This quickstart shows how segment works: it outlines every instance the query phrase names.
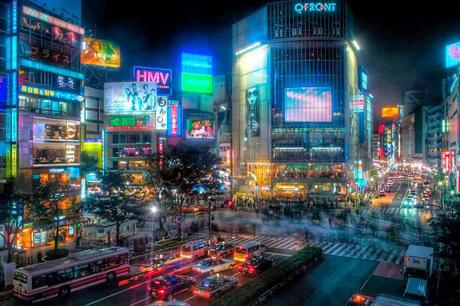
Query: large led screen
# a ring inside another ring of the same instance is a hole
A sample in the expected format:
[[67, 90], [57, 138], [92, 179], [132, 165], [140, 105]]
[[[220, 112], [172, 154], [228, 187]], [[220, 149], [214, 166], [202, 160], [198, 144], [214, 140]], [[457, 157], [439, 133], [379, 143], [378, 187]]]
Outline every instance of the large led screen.
[[446, 68], [448, 68], [456, 66], [460, 64], [460, 42], [458, 42], [446, 46]]
[[137, 113], [151, 112], [155, 110], [155, 101], [157, 97], [156, 90], [156, 83], [152, 82], [112, 82], [110, 83], [105, 83], [104, 88], [104, 112], [108, 114]]
[[186, 139], [215, 139], [214, 119], [186, 119]]
[[295, 88], [289, 88], [285, 89], [285, 109], [284, 113], [286, 122], [332, 122], [332, 97], [331, 88], [327, 87], [299, 87]]
[[120, 68], [120, 49], [117, 45], [112, 42], [103, 40], [86, 37], [83, 41], [82, 45], [82, 49], [80, 58], [82, 64], [91, 65], [114, 68]]

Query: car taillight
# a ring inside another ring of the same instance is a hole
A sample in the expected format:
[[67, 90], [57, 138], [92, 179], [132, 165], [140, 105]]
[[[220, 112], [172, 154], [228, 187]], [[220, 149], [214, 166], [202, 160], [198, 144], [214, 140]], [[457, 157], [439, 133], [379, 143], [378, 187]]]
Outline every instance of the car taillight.
[[248, 254], [246, 255], [245, 256], [246, 259], [250, 258], [250, 255]]
[[166, 290], [165, 292], [165, 288], [164, 290], [163, 288], [158, 290], [158, 294], [161, 295], [165, 294]]
[[254, 273], [255, 271], [254, 267], [250, 266], [248, 270], [249, 272], [250, 273]]
[[240, 272], [243, 271], [243, 266], [242, 265], [238, 267], [238, 269]]

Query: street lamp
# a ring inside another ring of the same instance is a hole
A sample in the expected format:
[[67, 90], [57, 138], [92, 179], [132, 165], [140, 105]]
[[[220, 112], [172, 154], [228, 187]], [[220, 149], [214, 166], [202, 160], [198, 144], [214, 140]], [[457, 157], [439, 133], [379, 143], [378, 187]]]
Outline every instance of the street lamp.
[[152, 206], [150, 209], [151, 212], [153, 216], [152, 225], [152, 250], [153, 248], [153, 244], [155, 241], [155, 217], [158, 212], [158, 207], [156, 206]]

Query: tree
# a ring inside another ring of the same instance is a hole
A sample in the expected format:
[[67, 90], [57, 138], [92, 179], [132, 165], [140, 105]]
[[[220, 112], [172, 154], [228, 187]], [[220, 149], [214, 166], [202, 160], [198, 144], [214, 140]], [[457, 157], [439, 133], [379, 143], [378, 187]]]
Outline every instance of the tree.
[[143, 211], [134, 197], [130, 195], [126, 185], [127, 179], [120, 171], [106, 171], [101, 176], [101, 184], [100, 182], [101, 193], [88, 198], [85, 207], [88, 211], [101, 218], [110, 222], [114, 222], [116, 226], [116, 244], [120, 245], [120, 225], [128, 220], [136, 219], [143, 215]]
[[[148, 160], [149, 168], [149, 180], [152, 187], [156, 189], [158, 196], [164, 190], [170, 195], [174, 192], [174, 208], [176, 217], [180, 220], [182, 219], [185, 205], [190, 205], [195, 194], [193, 188], [199, 186], [212, 187], [207, 185], [210, 181], [216, 166], [220, 161], [215, 155], [211, 153], [211, 147], [204, 145], [197, 145], [193, 146], [187, 145], [180, 145], [168, 149], [163, 153], [156, 153], [150, 156]], [[177, 233], [180, 238], [182, 234], [182, 228], [178, 222], [178, 226]]]
[[81, 204], [76, 202], [76, 196], [78, 191], [70, 186], [57, 183], [48, 183], [37, 188], [30, 206], [31, 219], [38, 228], [45, 229], [52, 229], [52, 234], [54, 242], [54, 253], [57, 254], [59, 248], [60, 228], [67, 223], [74, 223], [79, 221], [81, 217]]
[[440, 243], [445, 247], [441, 254], [448, 258], [453, 259], [457, 269], [460, 267], [460, 198], [455, 198], [449, 202], [450, 206], [447, 211], [444, 211], [436, 217], [431, 219], [429, 223], [433, 230], [436, 238], [436, 242]]
[[[3, 232], [0, 232], [0, 236], [3, 239], [5, 248], [7, 249], [7, 261], [8, 263], [12, 262], [13, 256], [13, 248], [16, 243], [17, 236], [21, 232], [23, 223], [23, 212], [25, 203], [26, 203], [24, 198], [17, 196], [13, 197], [13, 191], [0, 199], [0, 222], [3, 226]], [[9, 187], [6, 188], [11, 191], [13, 187], [12, 184], [5, 184]]]
[[97, 159], [85, 152], [82, 152], [81, 157], [81, 168], [80, 166], [81, 177], [86, 177], [87, 174], [92, 172], [96, 172], [98, 170], [97, 167]]

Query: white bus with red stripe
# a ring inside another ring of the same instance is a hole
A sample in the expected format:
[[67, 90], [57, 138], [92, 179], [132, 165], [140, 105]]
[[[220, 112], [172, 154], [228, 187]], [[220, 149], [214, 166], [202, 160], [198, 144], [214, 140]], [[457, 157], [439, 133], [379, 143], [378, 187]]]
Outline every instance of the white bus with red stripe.
[[97, 250], [87, 250], [72, 254], [65, 258], [45, 262], [16, 269], [13, 278], [13, 295], [20, 299], [32, 302], [37, 302], [58, 296], [63, 297], [67, 296], [72, 292], [105, 282], [114, 282], [117, 277], [129, 274], [130, 268], [128, 261], [128, 249], [119, 247], [110, 247]]

